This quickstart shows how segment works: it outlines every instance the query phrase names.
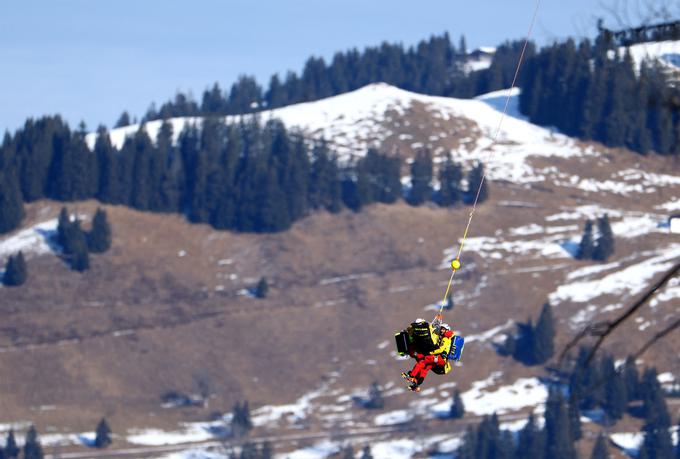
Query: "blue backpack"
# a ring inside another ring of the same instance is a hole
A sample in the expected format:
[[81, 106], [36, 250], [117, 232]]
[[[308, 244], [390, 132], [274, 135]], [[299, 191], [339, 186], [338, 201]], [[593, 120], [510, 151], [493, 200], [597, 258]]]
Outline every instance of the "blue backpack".
[[459, 361], [461, 360], [463, 350], [464, 346], [464, 337], [456, 335], [454, 335], [451, 342], [451, 347], [450, 345], [448, 356], [447, 355], [448, 360]]

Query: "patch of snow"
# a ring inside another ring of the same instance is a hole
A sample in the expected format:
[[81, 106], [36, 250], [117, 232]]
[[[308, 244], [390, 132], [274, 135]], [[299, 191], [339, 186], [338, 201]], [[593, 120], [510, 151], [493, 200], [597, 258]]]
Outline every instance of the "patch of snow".
[[655, 206], [656, 209], [663, 210], [670, 212], [676, 211], [680, 210], [680, 199], [675, 198], [670, 201], [660, 205]]
[[[305, 448], [281, 455], [277, 455], [277, 458], [294, 459], [316, 459], [325, 458], [339, 451], [342, 447], [336, 442], [332, 442], [327, 440], [322, 442], [321, 442]], [[376, 459], [378, 458], [374, 455]]]
[[512, 320], [508, 320], [506, 323], [490, 329], [482, 333], [465, 337], [465, 344], [472, 342], [478, 341], [483, 342], [487, 341], [497, 335], [501, 332], [507, 329], [512, 327], [514, 323]]
[[637, 456], [640, 448], [644, 440], [644, 437], [643, 433], [615, 433], [610, 435], [610, 440], [618, 447], [622, 449], [625, 453], [633, 457]]
[[499, 414], [506, 413], [510, 411], [516, 411], [526, 407], [531, 407], [544, 404], [548, 396], [548, 388], [537, 378], [520, 378], [511, 385], [502, 386], [492, 391], [485, 390], [492, 382], [485, 381], [473, 383], [473, 388], [461, 394], [463, 402], [467, 411], [479, 415], [487, 415], [495, 412]]
[[292, 404], [269, 406], [264, 406], [253, 411], [251, 417], [254, 426], [260, 426], [271, 425], [278, 422], [283, 419], [292, 424], [304, 420], [313, 409], [312, 400], [320, 396], [327, 395], [328, 381], [318, 389], [305, 394]]
[[217, 421], [210, 423], [182, 423], [183, 429], [176, 431], [166, 431], [158, 429], [154, 429], [132, 430], [127, 437], [127, 441], [133, 444], [149, 446], [174, 445], [186, 443], [198, 442], [213, 439], [220, 434], [225, 434], [225, 423], [221, 421]]
[[675, 377], [672, 373], [668, 372], [660, 374], [656, 377], [660, 384], [674, 383], [673, 382], [675, 381]]
[[649, 281], [658, 273], [671, 268], [674, 262], [680, 255], [680, 244], [673, 244], [664, 249], [657, 255], [596, 280], [574, 282], [559, 286], [556, 291], [549, 295], [550, 304], [555, 304], [566, 301], [577, 302], [588, 302], [595, 298], [608, 294], [619, 296], [625, 294], [630, 296], [638, 294], [648, 287]]
[[58, 223], [58, 219], [53, 219], [35, 225], [31, 227], [17, 232], [6, 237], [0, 241], [0, 259], [14, 255], [20, 251], [25, 255], [32, 254], [38, 255], [61, 250], [51, 240], [56, 235]]
[[394, 425], [406, 423], [410, 421], [414, 418], [414, 413], [406, 410], [398, 410], [386, 413], [376, 416], [374, 420], [374, 424], [379, 426]]
[[85, 432], [78, 434], [41, 434], [39, 439], [42, 445], [47, 446], [60, 446], [77, 445], [94, 446], [96, 434], [92, 432]]
[[[618, 52], [620, 57], [624, 57], [628, 49], [635, 65], [638, 70], [641, 66], [642, 62], [648, 61], [653, 63], [655, 62], [666, 68], [676, 70], [680, 70], [680, 41], [667, 40], [669, 41], [640, 43], [627, 47], [619, 47]], [[609, 51], [610, 58], [614, 57], [614, 51]]]
[[519, 87], [513, 87], [515, 88], [494, 91], [475, 97], [475, 99], [486, 103], [499, 112], [503, 112], [507, 104], [507, 115], [511, 117], [525, 121], [529, 121], [527, 117], [521, 114], [519, 107], [519, 98], [521, 91]]
[[194, 448], [186, 450], [172, 453], [161, 457], [160, 459], [224, 459], [225, 455], [223, 452], [214, 452], [210, 451], [206, 448]]
[[610, 263], [601, 265], [588, 266], [573, 271], [568, 274], [566, 279], [569, 281], [583, 277], [585, 277], [604, 271], [610, 270], [616, 268], [620, 266], [619, 262]]

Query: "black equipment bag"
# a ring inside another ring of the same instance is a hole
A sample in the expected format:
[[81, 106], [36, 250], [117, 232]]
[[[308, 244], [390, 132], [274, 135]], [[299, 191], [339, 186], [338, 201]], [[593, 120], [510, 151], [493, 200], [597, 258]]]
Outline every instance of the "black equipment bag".
[[408, 335], [406, 331], [403, 330], [399, 333], [395, 334], [396, 345], [398, 353], [403, 356], [408, 352]]

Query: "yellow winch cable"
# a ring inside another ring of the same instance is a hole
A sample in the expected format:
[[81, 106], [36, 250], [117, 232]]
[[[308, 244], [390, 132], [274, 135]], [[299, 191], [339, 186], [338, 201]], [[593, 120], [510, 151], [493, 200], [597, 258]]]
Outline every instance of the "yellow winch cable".
[[[541, 0], [537, 0], [531, 21], [518, 62], [516, 67], [511, 86], [508, 92], [503, 110], [491, 144], [488, 146], [489, 154], [487, 158], [487, 164], [493, 155], [492, 148], [497, 142], [501, 127], [507, 113], [512, 95], [512, 90], [515, 86], [519, 73], [537, 17], [540, 8]], [[460, 267], [460, 259], [466, 240], [468, 236], [474, 214], [476, 210], [481, 191], [486, 177], [486, 172], [484, 172], [479, 184], [468, 220], [456, 257], [452, 262], [452, 272], [438, 313], [435, 317], [435, 320], [439, 319], [441, 322], [443, 310], [449, 297], [455, 274]]]

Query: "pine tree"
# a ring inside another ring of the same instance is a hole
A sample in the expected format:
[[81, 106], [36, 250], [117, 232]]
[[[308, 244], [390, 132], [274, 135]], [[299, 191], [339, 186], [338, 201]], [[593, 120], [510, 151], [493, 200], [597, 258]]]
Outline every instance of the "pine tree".
[[643, 376], [642, 388], [643, 394], [643, 410], [645, 417], [645, 422], [643, 426], [644, 439], [642, 448], [650, 459], [662, 459], [669, 458], [673, 455], [672, 439], [669, 431], [671, 424], [670, 418], [662, 389], [658, 381], [656, 370], [652, 368], [646, 370]]
[[42, 448], [39, 441], [37, 432], [34, 426], [31, 426], [26, 434], [26, 438], [24, 448], [24, 452], [23, 459], [43, 459], [43, 453]]
[[407, 202], [413, 206], [418, 206], [430, 199], [432, 191], [431, 183], [433, 174], [432, 169], [432, 160], [431, 153], [427, 150], [423, 150], [418, 152], [411, 165], [411, 188], [408, 193]]
[[578, 401], [580, 396], [579, 394], [573, 391], [570, 386], [570, 391], [568, 403], [568, 408], [569, 426], [572, 440], [576, 441], [582, 439], [581, 415]]
[[63, 252], [66, 259], [70, 260], [72, 269], [81, 272], [89, 269], [89, 256], [86, 235], [82, 230], [78, 218], [71, 222], [66, 208], [62, 208], [58, 221], [57, 236], [57, 240], [62, 247]]
[[232, 421], [231, 423], [232, 433], [237, 436], [242, 436], [247, 434], [253, 427], [250, 414], [249, 405], [245, 400], [242, 404], [236, 403], [232, 410]]
[[83, 272], [89, 269], [89, 255], [86, 244], [78, 244], [74, 250], [71, 255], [71, 268], [76, 271]]
[[632, 356], [628, 356], [624, 364], [624, 368], [622, 372], [626, 387], [626, 391], [627, 397], [629, 401], [638, 400], [640, 399], [640, 391], [639, 387], [640, 383], [637, 368], [634, 360]]
[[66, 252], [67, 240], [67, 235], [69, 231], [71, 224], [71, 220], [66, 207], [62, 207], [58, 218], [57, 235], [57, 242]]
[[[501, 434], [497, 415], [495, 413], [490, 417], [486, 416], [478, 426], [477, 431], [475, 445], [475, 457], [480, 458], [487, 458], [504, 457], [504, 452], [508, 451], [510, 445], [504, 445], [501, 439]], [[513, 447], [510, 451], [514, 451]]]
[[593, 259], [599, 261], [606, 261], [614, 252], [614, 236], [609, 222], [608, 215], [605, 215], [597, 220], [599, 234], [593, 252]]
[[476, 443], [476, 434], [475, 430], [472, 426], [468, 426], [464, 435], [462, 443], [456, 452], [457, 459], [475, 459]]
[[622, 374], [616, 371], [613, 358], [610, 355], [602, 359], [602, 374], [607, 382], [605, 392], [605, 403], [604, 408], [607, 415], [611, 420], [617, 421], [622, 418], [627, 408], [627, 404], [628, 400], [626, 392], [626, 385]]
[[459, 419], [463, 417], [465, 412], [465, 408], [464, 404], [460, 395], [460, 392], [457, 388], [454, 392], [451, 406], [450, 407], [449, 416], [454, 419]]
[[273, 448], [271, 442], [267, 441], [265, 441], [261, 446], [259, 457], [259, 459], [273, 459], [273, 453], [274, 455]]
[[583, 235], [579, 244], [578, 250], [576, 256], [577, 259], [582, 260], [589, 260], [592, 258], [594, 249], [592, 235], [592, 222], [589, 218], [585, 223]]
[[678, 434], [678, 438], [675, 449], [675, 459], [680, 459], [680, 420], [678, 420], [678, 427], [677, 425], [676, 431]]
[[267, 297], [268, 291], [269, 290], [268, 283], [266, 279], [266, 277], [262, 277], [259, 281], [255, 289], [255, 296], [258, 298], [263, 299]]
[[545, 302], [533, 333], [533, 341], [532, 345], [533, 351], [533, 362], [537, 364], [542, 364], [549, 360], [554, 355], [554, 345], [555, 329], [551, 306]]
[[437, 201], [440, 206], [447, 207], [457, 204], [462, 198], [462, 194], [460, 186], [460, 182], [462, 177], [462, 169], [452, 161], [451, 156], [448, 156], [445, 164], [440, 170], [439, 174], [440, 188]]
[[542, 457], [545, 449], [543, 431], [537, 428], [535, 419], [532, 412], [529, 416], [527, 423], [518, 434], [518, 443], [515, 458], [518, 459], [533, 459]]
[[87, 246], [89, 251], [93, 253], [101, 253], [105, 252], [110, 248], [111, 242], [111, 229], [107, 219], [106, 212], [100, 208], [98, 208], [93, 218], [91, 231], [87, 235]]
[[6, 171], [0, 170], [0, 234], [6, 233], [15, 229], [19, 226], [24, 215], [23, 205], [20, 188], [16, 179], [12, 177], [10, 170]]
[[10, 256], [8, 259], [3, 277], [3, 284], [7, 286], [20, 286], [24, 284], [27, 278], [27, 272], [25, 260], [22, 252], [20, 250], [16, 256]]
[[467, 177], [468, 185], [468, 189], [466, 195], [466, 201], [468, 204], [472, 204], [478, 195], [477, 203], [483, 203], [488, 197], [488, 191], [487, 180], [483, 178], [485, 177], [483, 166], [481, 163], [477, 163], [473, 169], [469, 172]]
[[348, 445], [344, 447], [343, 446], [340, 456], [341, 459], [354, 459], [354, 453], [353, 449], [351, 445]]
[[370, 387], [367, 400], [364, 406], [371, 409], [380, 409], [384, 407], [384, 401], [380, 387], [377, 382], [373, 382]]
[[557, 459], [575, 459], [576, 455], [570, 430], [567, 407], [560, 391], [558, 390], [551, 390], [546, 405], [545, 420], [546, 442], [545, 457]]
[[5, 450], [5, 455], [7, 459], [18, 459], [19, 455], [21, 451], [16, 442], [14, 432], [11, 428], [7, 436]]
[[96, 435], [94, 444], [96, 448], [104, 448], [112, 443], [111, 436], [111, 430], [105, 418], [102, 418], [98, 424], [96, 428]]
[[366, 445], [363, 449], [362, 452], [360, 459], [373, 459], [373, 457], [371, 453], [371, 449], [370, 446]]
[[591, 459], [609, 459], [609, 454], [605, 437], [601, 432], [598, 436], [591, 455]]
[[116, 122], [114, 126], [116, 128], [127, 126], [132, 124], [129, 113], [125, 110], [120, 116]]

